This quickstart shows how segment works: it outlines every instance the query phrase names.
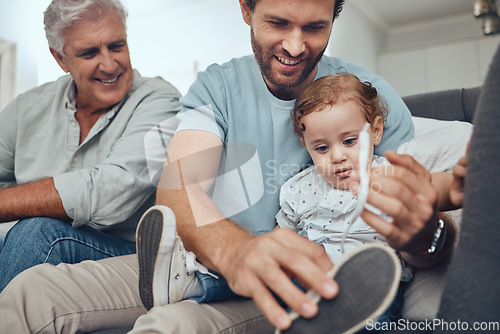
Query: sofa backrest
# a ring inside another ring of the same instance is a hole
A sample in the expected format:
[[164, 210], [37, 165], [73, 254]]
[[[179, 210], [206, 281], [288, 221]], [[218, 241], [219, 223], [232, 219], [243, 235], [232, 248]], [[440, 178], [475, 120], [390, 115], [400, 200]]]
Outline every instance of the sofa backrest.
[[419, 94], [403, 97], [404, 101], [410, 110], [413, 116], [432, 118], [442, 120], [453, 120], [466, 121], [472, 123], [473, 118], [481, 87], [468, 88], [447, 90], [428, 93]]

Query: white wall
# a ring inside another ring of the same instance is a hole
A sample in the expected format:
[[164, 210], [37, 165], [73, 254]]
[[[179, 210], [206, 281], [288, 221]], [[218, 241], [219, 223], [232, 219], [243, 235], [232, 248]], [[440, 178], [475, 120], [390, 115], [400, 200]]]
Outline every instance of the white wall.
[[330, 44], [328, 51], [329, 55], [341, 58], [362, 66], [372, 71], [377, 71], [377, 58], [379, 50], [384, 49], [387, 37], [386, 27], [373, 20], [371, 14], [365, 14], [362, 9], [353, 2], [346, 1], [346, 4], [333, 26]]
[[491, 59], [500, 42], [500, 35], [492, 36], [483, 36], [481, 28], [481, 21], [474, 19], [471, 11], [470, 15], [452, 17], [393, 28], [384, 24], [383, 20], [370, 11], [354, 2], [348, 2], [334, 26], [329, 54], [354, 62], [384, 76], [402, 96], [440, 90], [478, 86], [483, 83]]
[[195, 77], [195, 70], [203, 70], [212, 63], [223, 63], [232, 58], [252, 53], [250, 42], [250, 32], [249, 28], [242, 19], [238, 2], [234, 0], [191, 1], [187, 2], [181, 1], [178, 5], [161, 7], [157, 0], [149, 0], [152, 6], [158, 6], [158, 11], [150, 12], [146, 10], [145, 2], [137, 0], [129, 0], [125, 2], [129, 8], [128, 37], [133, 66], [139, 69], [143, 75], [150, 76], [160, 75], [175, 85], [184, 94]]
[[425, 45], [417, 47], [386, 51], [380, 54], [378, 71], [397, 89], [400, 95], [407, 95], [456, 88], [480, 86], [484, 81], [490, 61], [500, 41], [500, 36], [491, 37], [473, 38], [442, 43]]
[[437, 21], [431, 21], [396, 29], [389, 31], [387, 41], [387, 49], [379, 50], [377, 72], [384, 76], [398, 91], [400, 95], [407, 95], [456, 88], [480, 86], [483, 82], [491, 59], [500, 42], [500, 35], [492, 36], [483, 36], [481, 29], [481, 22], [474, 19], [472, 15], [459, 16]]
[[38, 84], [38, 70], [40, 66], [39, 59], [43, 58], [44, 53], [48, 53], [48, 49], [43, 30], [43, 12], [49, 2], [48, 0], [28, 0], [16, 1], [0, 0], [0, 38], [8, 41], [17, 43], [16, 58], [16, 95], [21, 92]]

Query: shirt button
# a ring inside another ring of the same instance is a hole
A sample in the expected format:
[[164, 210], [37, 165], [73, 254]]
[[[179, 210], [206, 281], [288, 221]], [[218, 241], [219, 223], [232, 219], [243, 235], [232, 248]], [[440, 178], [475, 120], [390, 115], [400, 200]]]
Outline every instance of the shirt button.
[[74, 163], [77, 163], [78, 162], [78, 158], [76, 157], [74, 157], [73, 160]]
[[71, 121], [71, 123], [70, 123], [72, 127], [76, 127], [77, 126], [76, 121]]

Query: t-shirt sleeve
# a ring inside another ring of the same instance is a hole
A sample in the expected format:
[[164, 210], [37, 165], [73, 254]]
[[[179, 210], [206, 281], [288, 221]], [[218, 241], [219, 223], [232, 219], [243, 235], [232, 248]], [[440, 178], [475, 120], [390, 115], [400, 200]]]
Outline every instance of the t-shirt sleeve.
[[222, 75], [218, 70], [216, 66], [211, 66], [204, 72], [200, 72], [197, 78], [188, 91], [186, 95], [181, 98], [182, 110], [177, 115], [179, 122], [177, 131], [190, 130], [195, 130], [206, 131], [214, 134], [225, 141], [227, 130], [226, 122], [227, 118], [227, 104]]

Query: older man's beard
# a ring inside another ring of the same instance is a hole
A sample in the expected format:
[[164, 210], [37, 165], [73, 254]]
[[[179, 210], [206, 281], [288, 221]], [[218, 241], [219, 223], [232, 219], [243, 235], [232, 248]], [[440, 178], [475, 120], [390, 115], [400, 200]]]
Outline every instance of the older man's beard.
[[[263, 76], [266, 80], [277, 87], [290, 88], [296, 87], [302, 84], [309, 76], [315, 68], [325, 51], [327, 46], [314, 58], [309, 53], [303, 61], [307, 62], [306, 66], [295, 81], [285, 79], [281, 79], [273, 71], [271, 65], [271, 60], [274, 56], [275, 53], [271, 50], [267, 53], [265, 53], [262, 46], [255, 38], [253, 30], [251, 28], [251, 42], [254, 55]], [[281, 72], [283, 75], [288, 77], [293, 75], [295, 73], [289, 72]], [[287, 50], [283, 50], [283, 53], [288, 54]]]

